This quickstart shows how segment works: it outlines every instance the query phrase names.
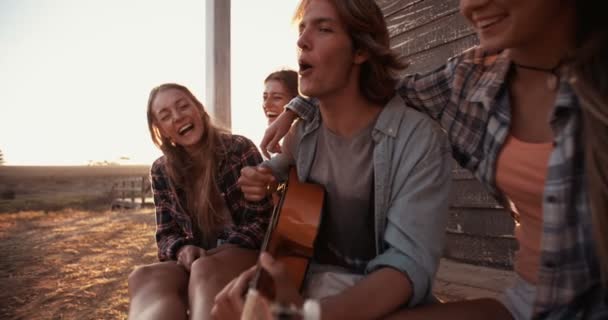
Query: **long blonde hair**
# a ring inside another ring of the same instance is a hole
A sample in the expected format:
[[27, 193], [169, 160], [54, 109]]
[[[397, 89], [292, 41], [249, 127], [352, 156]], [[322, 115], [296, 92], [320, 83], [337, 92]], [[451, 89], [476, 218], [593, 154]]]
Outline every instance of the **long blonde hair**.
[[[221, 137], [229, 132], [213, 124], [209, 116], [205, 111], [201, 102], [184, 86], [173, 83], [166, 83], [152, 89], [149, 96], [147, 110], [147, 117], [149, 132], [154, 143], [163, 153], [166, 158], [165, 169], [170, 181], [170, 186], [176, 194], [176, 187], [185, 191], [185, 204], [177, 202], [181, 208], [188, 213], [201, 232], [203, 244], [207, 247], [212, 246], [219, 228], [227, 222], [222, 210], [220, 192], [217, 186], [216, 176], [217, 168], [220, 158], [225, 153], [226, 147], [223, 143]], [[171, 89], [180, 90], [193, 102], [200, 112], [204, 130], [198, 146], [199, 150], [193, 157], [183, 147], [175, 144], [161, 134], [152, 111], [152, 105], [159, 93]]]

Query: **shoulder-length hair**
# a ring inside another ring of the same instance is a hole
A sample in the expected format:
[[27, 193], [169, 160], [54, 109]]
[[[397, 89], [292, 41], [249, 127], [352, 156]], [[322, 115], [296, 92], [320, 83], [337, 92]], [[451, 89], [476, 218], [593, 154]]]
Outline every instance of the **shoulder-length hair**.
[[[216, 180], [216, 175], [219, 158], [227, 148], [223, 144], [221, 136], [229, 132], [213, 124], [208, 114], [204, 109], [203, 104], [184, 86], [173, 83], [166, 83], [152, 89], [149, 96], [147, 108], [147, 118], [149, 131], [153, 142], [163, 153], [166, 158], [165, 167], [173, 192], [177, 195], [176, 188], [184, 190], [185, 198], [185, 203], [177, 203], [192, 219], [202, 233], [202, 240], [206, 247], [213, 246], [213, 241], [216, 237], [219, 228], [227, 221], [222, 211], [220, 192], [217, 187]], [[158, 94], [168, 90], [178, 90], [184, 93], [199, 110], [204, 128], [202, 136], [198, 146], [199, 151], [194, 155], [189, 154], [183, 147], [174, 143], [162, 135], [156, 124], [156, 120], [152, 110], [152, 106]]]
[[606, 10], [606, 0], [586, 0], [584, 1], [576, 1], [577, 39], [577, 50], [575, 54], [573, 66], [577, 90], [582, 102], [583, 126], [585, 157], [585, 168], [589, 192], [589, 196], [595, 240], [595, 244], [601, 267], [602, 283], [608, 287], [608, 21], [605, 16]]
[[[361, 67], [361, 72], [359, 81], [360, 89], [365, 97], [375, 103], [386, 104], [394, 94], [399, 72], [407, 67], [406, 63], [401, 62], [397, 55], [390, 47], [390, 38], [384, 17], [378, 5], [372, 0], [329, 0], [335, 8], [341, 20], [349, 34], [355, 50], [361, 50], [369, 55], [368, 59]], [[292, 19], [296, 23], [302, 20], [306, 9], [311, 0], [301, 0]]]
[[290, 96], [290, 98], [295, 98], [298, 94], [298, 74], [296, 71], [289, 69], [285, 69], [277, 71], [271, 73], [265, 78], [264, 83], [265, 83], [271, 80], [275, 80], [281, 83], [287, 90], [287, 92]]

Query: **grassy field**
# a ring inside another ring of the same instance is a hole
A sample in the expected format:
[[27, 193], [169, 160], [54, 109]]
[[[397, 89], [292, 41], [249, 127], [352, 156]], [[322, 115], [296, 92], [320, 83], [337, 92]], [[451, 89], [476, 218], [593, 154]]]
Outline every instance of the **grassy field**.
[[149, 173], [149, 166], [116, 166], [100, 167], [78, 166], [44, 166], [39, 167], [23, 166], [0, 166], [0, 213], [11, 213], [35, 210], [47, 211], [60, 210], [66, 208], [93, 210], [102, 210], [109, 207], [113, 196], [110, 192], [113, 185], [122, 179], [133, 177], [147, 177]]
[[128, 307], [127, 276], [135, 266], [156, 261], [156, 247], [154, 239], [154, 214], [152, 209], [124, 211], [108, 211], [113, 198], [111, 191], [114, 184], [122, 179], [134, 177], [148, 177], [148, 166], [86, 167], [34, 167], [0, 166], [0, 272], [0, 319], [126, 319]]

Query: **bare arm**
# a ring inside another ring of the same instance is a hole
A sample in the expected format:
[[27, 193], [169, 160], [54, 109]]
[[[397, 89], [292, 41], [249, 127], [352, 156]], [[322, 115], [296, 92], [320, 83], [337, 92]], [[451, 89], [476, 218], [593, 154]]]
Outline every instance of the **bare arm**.
[[[407, 277], [401, 272], [388, 267], [379, 269], [355, 285], [338, 295], [326, 298], [321, 301], [321, 319], [372, 319], [385, 316], [407, 302], [412, 293], [411, 285]], [[244, 304], [243, 295], [247, 288], [247, 285], [253, 276], [255, 271], [253, 268], [243, 273], [229, 284], [216, 296], [215, 303], [212, 313], [214, 319], [240, 319]], [[289, 305], [294, 304], [301, 308], [304, 299], [299, 295], [298, 291], [288, 279], [288, 275], [284, 265], [266, 254], [262, 254], [260, 260], [262, 267], [266, 269], [273, 278], [275, 283], [276, 296], [277, 302]], [[369, 299], [372, 292], [374, 299]], [[387, 290], [390, 286], [391, 290]]]
[[277, 119], [265, 130], [264, 136], [260, 144], [260, 148], [263, 154], [266, 158], [270, 158], [270, 152], [277, 153], [281, 151], [281, 146], [280, 148], [279, 142], [288, 132], [292, 124], [297, 117], [296, 113], [286, 108], [285, 112], [281, 113]]
[[[401, 272], [386, 266], [377, 270], [340, 294], [326, 298], [321, 301], [322, 319], [374, 319], [386, 316], [391, 312], [406, 304], [412, 294], [412, 286], [408, 276]], [[373, 293], [373, 299], [369, 298]]]

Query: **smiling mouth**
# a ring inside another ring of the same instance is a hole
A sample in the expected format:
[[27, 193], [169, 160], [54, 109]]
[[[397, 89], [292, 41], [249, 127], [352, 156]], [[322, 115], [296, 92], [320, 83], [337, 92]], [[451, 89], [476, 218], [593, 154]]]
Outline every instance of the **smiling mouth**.
[[275, 112], [268, 111], [267, 113], [266, 111], [266, 117], [270, 119], [272, 119], [276, 118], [279, 114]]
[[178, 130], [178, 134], [182, 136], [186, 134], [195, 128], [193, 124], [187, 124], [183, 126]]
[[506, 16], [493, 16], [495, 17], [490, 17], [477, 20], [476, 23], [477, 28], [483, 30], [487, 29], [495, 25], [503, 20]]

